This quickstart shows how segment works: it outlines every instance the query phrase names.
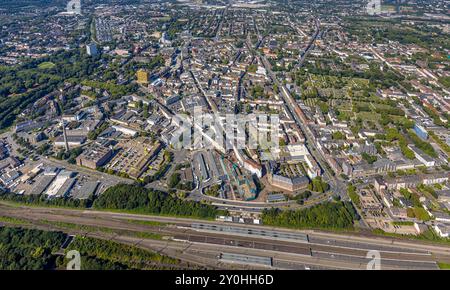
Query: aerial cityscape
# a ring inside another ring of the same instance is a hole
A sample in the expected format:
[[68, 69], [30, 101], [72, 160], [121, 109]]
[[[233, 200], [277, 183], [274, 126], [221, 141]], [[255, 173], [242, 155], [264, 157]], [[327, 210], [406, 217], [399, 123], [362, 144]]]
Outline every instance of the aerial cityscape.
[[[32, 0], [1, 0], [0, 11], [0, 270], [332, 270], [336, 269], [429, 270], [450, 269], [450, 0]], [[185, 277], [175, 284], [196, 284]]]

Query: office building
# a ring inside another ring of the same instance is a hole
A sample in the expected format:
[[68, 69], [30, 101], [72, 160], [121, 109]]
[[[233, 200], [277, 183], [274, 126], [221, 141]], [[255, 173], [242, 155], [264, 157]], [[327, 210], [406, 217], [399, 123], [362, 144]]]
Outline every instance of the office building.
[[292, 192], [300, 190], [307, 189], [309, 183], [309, 179], [305, 176], [299, 176], [292, 178], [287, 177], [275, 174], [269, 174], [268, 179], [269, 183], [273, 186], [287, 191]]
[[87, 45], [86, 46], [86, 51], [89, 56], [95, 56], [99, 53], [98, 52], [96, 44], [92, 43]]
[[81, 155], [76, 158], [77, 165], [82, 166], [89, 167], [87, 168], [95, 169], [99, 167], [104, 165], [112, 156], [112, 150], [109, 148], [103, 146], [97, 145], [83, 152]]
[[420, 124], [415, 124], [413, 129], [417, 136], [418, 136], [423, 140], [427, 140], [428, 138], [428, 133], [423, 126], [419, 125]]

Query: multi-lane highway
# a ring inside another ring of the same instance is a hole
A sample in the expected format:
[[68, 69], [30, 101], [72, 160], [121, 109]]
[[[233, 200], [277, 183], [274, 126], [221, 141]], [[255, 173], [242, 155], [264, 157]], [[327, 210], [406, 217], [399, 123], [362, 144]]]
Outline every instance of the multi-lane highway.
[[[223, 252], [274, 259], [272, 268], [281, 269], [329, 268], [336, 269], [365, 269], [370, 259], [366, 257], [369, 252], [375, 250], [380, 252], [381, 269], [438, 269], [436, 261], [450, 262], [450, 246], [429, 244], [389, 238], [348, 234], [338, 234], [314, 231], [302, 231], [244, 224], [235, 224], [213, 221], [202, 221], [191, 219], [142, 215], [102, 211], [62, 209], [58, 208], [20, 207], [0, 204], [0, 215], [24, 219], [29, 221], [28, 226], [49, 229], [58, 229], [58, 222], [89, 226], [97, 230], [84, 231], [74, 227], [60, 228], [73, 234], [94, 236], [135, 245], [160, 252], [203, 267], [212, 268], [230, 268], [229, 264], [224, 263], [217, 257]], [[140, 238], [132, 232], [146, 232], [157, 233], [164, 238], [155, 240]], [[248, 267], [238, 263], [237, 267]]]

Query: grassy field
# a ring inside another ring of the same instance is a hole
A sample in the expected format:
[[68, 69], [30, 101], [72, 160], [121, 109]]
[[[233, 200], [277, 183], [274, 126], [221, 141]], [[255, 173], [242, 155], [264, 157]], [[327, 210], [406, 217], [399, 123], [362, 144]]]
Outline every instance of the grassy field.
[[50, 221], [42, 220], [42, 223], [55, 226], [59, 228], [76, 230], [90, 232], [101, 232], [113, 234], [114, 233], [118, 234], [122, 234], [132, 236], [148, 239], [152, 239], [161, 240], [163, 236], [157, 233], [147, 232], [132, 231], [120, 230], [110, 229], [112, 228], [93, 226], [76, 224], [63, 222]]
[[39, 64], [38, 67], [40, 69], [50, 69], [56, 66], [55, 65], [55, 64], [51, 62], [43, 62]]
[[363, 120], [377, 121], [381, 118], [379, 114], [372, 112], [360, 112], [355, 114]]
[[438, 265], [440, 269], [450, 270], [450, 264], [448, 263], [438, 262]]
[[16, 225], [25, 225], [30, 223], [27, 220], [16, 218], [4, 216], [0, 216], [0, 223], [4, 223]]

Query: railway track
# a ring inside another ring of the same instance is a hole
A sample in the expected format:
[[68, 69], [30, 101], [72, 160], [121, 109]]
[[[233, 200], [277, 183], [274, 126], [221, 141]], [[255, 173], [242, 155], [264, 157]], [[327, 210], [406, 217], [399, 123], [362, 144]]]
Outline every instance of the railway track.
[[[109, 234], [109, 238], [134, 241], [138, 246], [156, 244], [161, 252], [171, 251], [173, 253], [187, 253], [192, 250], [203, 251], [207, 248], [218, 254], [225, 248], [234, 250], [240, 253], [266, 254], [273, 257], [280, 255], [285, 259], [290, 257], [293, 261], [310, 262], [315, 261], [317, 266], [326, 267], [330, 262], [334, 262], [342, 268], [360, 268], [362, 264], [368, 263], [367, 253], [371, 250], [379, 251], [382, 263], [388, 267], [403, 269], [436, 269], [437, 265], [432, 248], [419, 249], [406, 246], [401, 243], [396, 244], [385, 240], [368, 242], [330, 235], [310, 231], [309, 233], [256, 226], [237, 225], [215, 222], [197, 222], [193, 224], [192, 220], [160, 217], [149, 217], [151, 221], [157, 219], [160, 223], [145, 223], [145, 219], [141, 219], [142, 222], [136, 222], [134, 215], [100, 212], [87, 214], [83, 211], [60, 209], [48, 209], [20, 207], [7, 207], [0, 205], [0, 215], [26, 219], [34, 226], [38, 226], [43, 221], [47, 221], [46, 227], [64, 230], [64, 224], [68, 223], [96, 228], [100, 232], [105, 229], [116, 234], [116, 236]], [[136, 233], [152, 233], [157, 234], [165, 241], [152, 241], [148, 238], [136, 238]], [[441, 258], [450, 260], [450, 254], [445, 254], [449, 247], [435, 246], [442, 250]], [[215, 265], [212, 259], [200, 265], [207, 265], [211, 268]], [[92, 235], [92, 232], [80, 233]], [[194, 260], [191, 256], [190, 263]], [[166, 248], [161, 247], [163, 243]]]

